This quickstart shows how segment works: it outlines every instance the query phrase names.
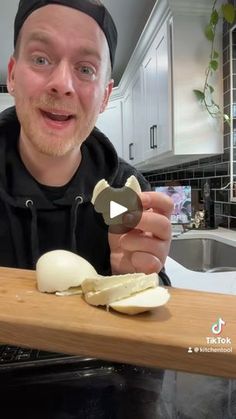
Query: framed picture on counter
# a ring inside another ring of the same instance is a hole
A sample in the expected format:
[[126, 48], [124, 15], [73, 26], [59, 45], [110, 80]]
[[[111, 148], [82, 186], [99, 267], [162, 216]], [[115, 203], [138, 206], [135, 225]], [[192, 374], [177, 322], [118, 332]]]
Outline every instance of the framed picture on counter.
[[156, 191], [161, 192], [167, 195], [172, 199], [174, 204], [174, 208], [171, 217], [171, 224], [188, 224], [191, 220], [191, 211], [192, 213], [191, 206], [191, 186], [158, 186], [153, 188]]

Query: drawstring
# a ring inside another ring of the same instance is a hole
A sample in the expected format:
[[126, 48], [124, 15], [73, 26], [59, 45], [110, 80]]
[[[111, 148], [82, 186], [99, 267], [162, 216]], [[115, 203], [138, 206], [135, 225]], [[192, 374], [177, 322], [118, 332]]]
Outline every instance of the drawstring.
[[33, 266], [35, 267], [37, 261], [39, 256], [39, 244], [37, 226], [37, 214], [36, 209], [32, 200], [31, 201], [30, 199], [25, 202], [25, 206], [30, 210], [31, 214], [31, 244], [32, 256]]
[[24, 266], [25, 264], [25, 267], [27, 263], [25, 255], [24, 246], [22, 246], [23, 240], [23, 236], [22, 231], [18, 217], [15, 215], [14, 211], [11, 210], [11, 206], [7, 203], [5, 201], [5, 207], [7, 212], [11, 233], [11, 235], [15, 252], [16, 263], [16, 267]]
[[76, 252], [77, 250], [76, 230], [77, 224], [78, 212], [78, 208], [83, 202], [83, 197], [81, 196], [77, 196], [76, 195], [75, 200], [71, 208], [71, 248], [72, 252]]

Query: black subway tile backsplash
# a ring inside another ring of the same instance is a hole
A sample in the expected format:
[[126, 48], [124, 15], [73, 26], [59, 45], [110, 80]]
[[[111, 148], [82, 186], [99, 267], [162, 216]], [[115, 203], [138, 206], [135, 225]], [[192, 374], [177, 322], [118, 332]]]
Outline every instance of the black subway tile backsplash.
[[185, 173], [186, 179], [190, 179], [194, 178], [194, 171], [192, 170], [186, 170]]
[[225, 62], [229, 61], [229, 47], [228, 45], [225, 49], [224, 47], [223, 54], [223, 62]]
[[199, 179], [191, 179], [190, 181], [190, 185], [192, 189], [199, 189]]
[[223, 38], [223, 50], [227, 48], [229, 44], [229, 32], [225, 32], [227, 33], [224, 33]]
[[230, 76], [228, 76], [224, 78], [223, 83], [223, 87], [225, 92], [230, 90]]
[[225, 202], [229, 202], [229, 191], [227, 190], [217, 190], [216, 192], [215, 199], [216, 201]]
[[231, 212], [230, 205], [228, 202], [227, 204], [223, 204], [222, 207], [222, 214], [227, 215], [227, 216], [231, 215]]
[[177, 178], [180, 179], [185, 179], [186, 175], [185, 176], [185, 171], [182, 170], [178, 172], [178, 174]]
[[221, 177], [221, 189], [226, 189], [230, 190], [230, 176], [225, 176]]
[[230, 172], [228, 171], [230, 170], [229, 166], [229, 162], [224, 162], [226, 163], [221, 163], [215, 166], [215, 172], [216, 176], [225, 176], [229, 175]]
[[215, 211], [216, 215], [219, 214], [224, 214], [223, 207], [224, 204], [220, 203], [215, 203]]
[[204, 167], [203, 176], [206, 177], [211, 177], [211, 178], [215, 176], [215, 167], [206, 167], [205, 169]]
[[236, 205], [232, 204], [230, 204], [230, 208], [229, 215], [233, 217], [236, 217]]
[[[228, 76], [230, 73], [230, 65], [229, 61], [227, 62], [223, 65], [223, 76], [224, 78]], [[236, 67], [236, 62], [235, 64], [235, 69]]]
[[198, 168], [196, 169], [195, 169], [194, 173], [195, 177], [194, 175], [195, 178], [200, 178], [204, 177], [204, 171], [199, 168]]
[[230, 217], [219, 216], [221, 217], [217, 217], [217, 225], [221, 225], [219, 226], [226, 228], [230, 228]]
[[226, 149], [230, 147], [230, 135], [228, 134], [226, 135], [224, 135], [224, 149]]
[[211, 184], [211, 188], [216, 189], [220, 189], [221, 187], [221, 177], [214, 177], [216, 178], [212, 178], [210, 184]]
[[[193, 196], [197, 196], [198, 206], [193, 205], [196, 210], [202, 207], [202, 193], [203, 185], [207, 178], [210, 183], [211, 191], [211, 198], [215, 203], [215, 208], [216, 224], [222, 227], [236, 229], [236, 203], [230, 203], [230, 157], [228, 148], [227, 147], [225, 154], [202, 159], [188, 163], [150, 172], [144, 173], [144, 176], [151, 182], [153, 187], [174, 184], [191, 185]], [[152, 182], [156, 175], [156, 181]], [[165, 181], [163, 176], [165, 172]]]
[[224, 150], [224, 153], [222, 157], [222, 161], [225, 162], [229, 162], [230, 160], [230, 149], [228, 148]]
[[5, 84], [0, 84], [0, 93], [7, 93], [8, 92], [7, 87]]
[[229, 220], [229, 228], [235, 230], [236, 230], [236, 217], [234, 218], [235, 217], [230, 217]]
[[229, 90], [225, 92], [223, 96], [224, 107], [225, 106], [230, 102], [230, 92]]

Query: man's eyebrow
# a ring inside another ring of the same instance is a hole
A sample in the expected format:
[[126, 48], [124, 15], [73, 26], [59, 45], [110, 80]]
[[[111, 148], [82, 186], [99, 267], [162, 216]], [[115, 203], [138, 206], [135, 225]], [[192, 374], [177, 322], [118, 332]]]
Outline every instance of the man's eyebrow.
[[[44, 43], [46, 45], [51, 45], [54, 43], [53, 42], [47, 34], [43, 32], [32, 32], [29, 37], [28, 40], [28, 42], [32, 42], [36, 41]], [[95, 48], [84, 46], [80, 46], [78, 49], [78, 53], [84, 56], [91, 56], [95, 57], [98, 61], [102, 61], [101, 55], [99, 53]]]
[[52, 41], [51, 41], [49, 36], [45, 33], [41, 32], [32, 32], [29, 37], [28, 40], [28, 42], [37, 41], [47, 44], [52, 44]]
[[101, 56], [98, 51], [94, 48], [91, 48], [82, 46], [82, 47], [79, 48], [78, 51], [81, 55], [86, 56], [91, 56], [95, 57], [98, 61], [102, 61]]

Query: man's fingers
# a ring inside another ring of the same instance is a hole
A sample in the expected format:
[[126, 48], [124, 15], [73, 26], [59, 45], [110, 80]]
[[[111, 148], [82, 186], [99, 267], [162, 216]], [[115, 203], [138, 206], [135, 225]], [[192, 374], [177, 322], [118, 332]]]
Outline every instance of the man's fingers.
[[[171, 225], [169, 220], [166, 216], [150, 211], [144, 211], [141, 218], [139, 222], [136, 226], [135, 228], [144, 232], [150, 232], [156, 237], [162, 240], [167, 240], [170, 238], [171, 232]], [[132, 213], [123, 216], [123, 218], [124, 224], [128, 226], [133, 224], [132, 223]]]
[[120, 245], [123, 251], [130, 252], [142, 252], [149, 253], [154, 256], [157, 256], [158, 251], [158, 258], [164, 262], [166, 255], [166, 242], [153, 237], [150, 235], [141, 232], [137, 230], [135, 230], [123, 235], [120, 239]]
[[161, 214], [166, 216], [169, 219], [172, 213], [174, 204], [172, 199], [166, 195], [160, 192], [142, 192], [139, 196], [142, 202], [143, 208], [145, 210], [152, 208], [153, 211]]
[[160, 271], [163, 265], [159, 259], [155, 256], [148, 253], [142, 252], [134, 252], [131, 257], [131, 261], [133, 266], [135, 267], [135, 271], [138, 272], [144, 272], [147, 274], [151, 273], [158, 272]]
[[142, 201], [143, 209], [141, 219], [134, 229], [131, 220], [132, 216], [132, 212], [123, 215], [123, 222], [126, 226], [130, 226], [132, 230], [120, 236], [109, 234], [109, 241], [111, 252], [111, 263], [113, 273], [135, 272], [144, 272], [146, 273], [159, 272], [163, 266], [169, 250], [171, 234], [171, 224], [169, 219], [173, 210], [173, 203], [171, 199], [162, 193], [154, 192], [144, 192], [139, 195]]
[[145, 254], [150, 254], [150, 256], [157, 257], [163, 267], [166, 257], [168, 253], [169, 245], [169, 241], [160, 239], [156, 237], [154, 237], [152, 233], [144, 233], [139, 230], [134, 230], [124, 235], [120, 239], [120, 243], [121, 249], [125, 252], [129, 252], [130, 254], [134, 253]]

